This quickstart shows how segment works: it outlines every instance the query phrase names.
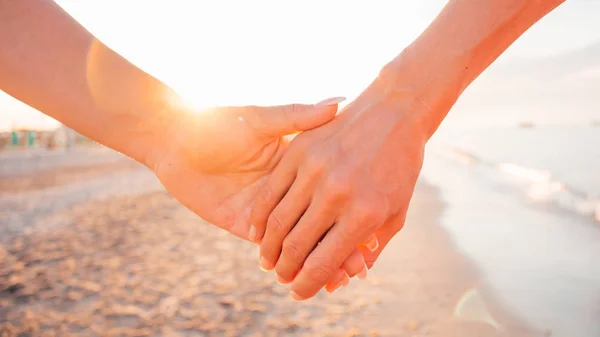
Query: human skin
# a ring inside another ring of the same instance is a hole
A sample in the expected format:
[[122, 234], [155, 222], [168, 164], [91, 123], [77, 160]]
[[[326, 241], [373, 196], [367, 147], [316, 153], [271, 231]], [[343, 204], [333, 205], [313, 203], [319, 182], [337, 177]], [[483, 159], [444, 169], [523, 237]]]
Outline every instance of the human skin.
[[373, 252], [362, 250], [370, 268], [392, 237], [403, 227], [406, 214], [423, 161], [426, 144], [461, 94], [503, 51], [536, 22], [561, 4], [565, 0], [455, 0], [449, 2], [425, 31], [399, 55], [382, 69], [379, 75], [361, 95], [328, 124], [303, 133], [296, 138], [257, 196], [252, 212], [252, 223], [261, 242], [260, 262], [263, 269], [275, 269], [280, 278], [291, 283], [291, 295], [298, 300], [310, 298], [339, 271], [344, 261], [360, 242], [375, 234], [380, 246]]
[[[288, 145], [284, 136], [317, 127], [333, 119], [342, 98], [332, 98], [315, 105], [294, 104], [270, 107], [221, 107], [198, 112], [185, 107], [176, 93], [160, 81], [139, 69], [99, 41], [51, 0], [0, 0], [0, 89], [90, 138], [127, 155], [153, 170], [164, 186], [178, 201], [206, 220], [244, 239], [248, 239], [250, 209], [259, 186], [279, 161]], [[331, 277], [337, 282], [347, 282], [349, 275], [354, 275], [365, 267], [363, 257], [357, 250], [346, 262], [347, 270]]]

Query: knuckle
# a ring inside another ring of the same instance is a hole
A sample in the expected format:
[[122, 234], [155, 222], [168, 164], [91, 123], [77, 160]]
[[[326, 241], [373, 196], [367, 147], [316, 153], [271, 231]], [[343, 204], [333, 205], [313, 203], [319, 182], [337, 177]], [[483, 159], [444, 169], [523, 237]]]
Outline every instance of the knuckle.
[[269, 185], [264, 185], [260, 190], [256, 197], [257, 201], [258, 202], [265, 205], [268, 205], [271, 199], [272, 193], [272, 191]]
[[295, 241], [291, 239], [285, 238], [282, 244], [282, 256], [286, 259], [295, 264], [301, 265], [304, 261], [304, 255], [299, 247], [299, 244]]
[[349, 180], [346, 175], [336, 172], [337, 173], [330, 174], [325, 182], [325, 187], [327, 194], [330, 198], [337, 199], [346, 196], [350, 194], [350, 187]]
[[259, 192], [256, 196], [255, 203], [251, 210], [251, 218], [256, 226], [256, 222], [263, 223], [265, 222], [265, 213], [270, 210], [269, 208], [271, 197], [271, 190], [268, 186], [264, 186]]
[[292, 104], [284, 107], [282, 112], [284, 117], [287, 121], [294, 129], [299, 130], [300, 130], [296, 120], [297, 113], [301, 110], [300, 105], [296, 104]]
[[252, 225], [258, 226], [262, 225], [264, 221], [263, 220], [263, 212], [256, 206], [254, 206], [251, 211], [250, 217]]
[[323, 172], [327, 164], [327, 157], [320, 151], [313, 151], [309, 154], [308, 154], [306, 159], [304, 160], [302, 170], [308, 174], [309, 176], [313, 176]]
[[354, 222], [352, 223], [347, 224], [347, 226], [341, 226], [338, 231], [337, 234], [339, 238], [340, 242], [354, 242], [361, 231], [361, 227], [359, 223]]
[[301, 110], [301, 105], [297, 104], [291, 104], [287, 106], [286, 113], [293, 115]]
[[354, 204], [354, 212], [357, 223], [363, 225], [369, 225], [378, 226], [383, 218], [383, 214], [384, 214], [380, 208], [382, 205], [378, 204], [374, 199], [364, 199], [364, 198]]
[[312, 263], [308, 262], [304, 267], [307, 273], [312, 280], [320, 284], [324, 284], [331, 280], [335, 273], [337, 269], [329, 264], [323, 263]]
[[270, 231], [279, 232], [283, 232], [287, 229], [285, 223], [280, 220], [282, 218], [275, 212], [274, 212], [269, 215], [267, 222], [267, 229]]
[[236, 217], [234, 212], [228, 207], [220, 206], [222, 207], [217, 208], [215, 212], [216, 214], [214, 223], [219, 227], [227, 231], [231, 231], [232, 227], [234, 226]]

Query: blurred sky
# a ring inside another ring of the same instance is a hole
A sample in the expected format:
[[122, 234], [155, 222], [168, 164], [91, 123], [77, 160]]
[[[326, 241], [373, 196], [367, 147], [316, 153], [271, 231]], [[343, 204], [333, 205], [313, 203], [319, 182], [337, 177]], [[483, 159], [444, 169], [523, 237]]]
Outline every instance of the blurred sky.
[[[315, 102], [325, 97], [342, 95], [351, 98], [358, 94], [384, 64], [404, 48], [429, 24], [446, 2], [437, 0], [341, 1], [306, 0], [302, 1], [215, 1], [167, 0], [163, 1], [66, 0], [57, 2], [101, 40], [142, 68], [168, 83], [197, 106], [232, 104], [273, 104], [295, 102]], [[600, 11], [600, 0], [569, 0], [528, 32], [507, 51], [500, 61], [521, 57], [544, 57], [584, 47], [600, 40], [600, 24], [596, 19]], [[55, 122], [0, 91], [0, 130], [13, 126], [52, 127]]]

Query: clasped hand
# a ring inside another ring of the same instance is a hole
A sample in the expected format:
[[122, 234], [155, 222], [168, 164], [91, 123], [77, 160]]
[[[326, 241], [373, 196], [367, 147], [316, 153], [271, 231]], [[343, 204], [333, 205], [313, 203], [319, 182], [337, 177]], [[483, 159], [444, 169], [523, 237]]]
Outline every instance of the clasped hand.
[[[265, 270], [275, 270], [279, 283], [291, 283], [291, 296], [298, 300], [308, 299], [324, 287], [331, 292], [354, 276], [364, 277], [392, 236], [402, 228], [407, 210], [422, 163], [425, 141], [420, 123], [422, 106], [408, 95], [390, 89], [376, 79], [363, 93], [336, 116], [339, 98], [329, 99], [315, 105], [296, 105], [273, 107], [233, 107], [212, 109], [202, 114], [183, 113], [179, 121], [165, 128], [174, 144], [152, 157], [157, 159], [152, 167], [167, 190], [183, 204], [208, 221], [240, 237], [260, 244], [260, 267]], [[301, 131], [290, 143], [283, 136]]]

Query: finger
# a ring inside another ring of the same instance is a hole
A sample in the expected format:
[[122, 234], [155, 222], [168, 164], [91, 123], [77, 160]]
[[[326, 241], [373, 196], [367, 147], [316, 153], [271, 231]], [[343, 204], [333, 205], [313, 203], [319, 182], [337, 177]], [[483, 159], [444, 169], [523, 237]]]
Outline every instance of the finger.
[[[259, 262], [262, 270], [270, 270], [275, 267], [282, 251], [282, 245], [284, 240], [309, 206], [311, 195], [309, 187], [310, 180], [301, 178], [297, 178], [281, 201], [275, 208], [268, 218], [264, 236], [261, 241]], [[286, 249], [287, 256], [292, 255], [297, 256], [298, 251], [293, 251], [294, 247], [287, 244]], [[287, 277], [280, 281], [280, 283], [286, 283]]]
[[349, 282], [349, 277], [345, 271], [341, 269], [339, 269], [336, 273], [333, 281], [329, 282], [325, 287], [325, 288], [328, 293], [332, 293], [341, 286], [344, 285], [344, 286], [348, 284]]
[[365, 247], [371, 252], [378, 250], [379, 244], [378, 240], [375, 234], [372, 234], [369, 239], [368, 239], [363, 243], [360, 245]]
[[347, 259], [343, 262], [342, 267], [346, 272], [350, 278], [354, 277], [354, 276], [358, 275], [360, 279], [366, 278], [367, 268], [362, 254], [359, 249], [355, 249]]
[[351, 217], [341, 221], [331, 228], [329, 232], [321, 242], [310, 254], [303, 267], [295, 278], [291, 286], [291, 293], [293, 298], [297, 300], [302, 300], [307, 299], [313, 296], [330, 280], [334, 277], [334, 273], [340, 268], [342, 264], [356, 248], [363, 238], [355, 236], [349, 229], [352, 222]]
[[299, 157], [293, 155], [293, 149], [289, 149], [288, 155], [283, 156], [280, 162], [274, 169], [266, 182], [259, 190], [256, 195], [250, 214], [250, 226], [248, 235], [248, 239], [252, 242], [261, 243], [267, 226], [267, 220], [271, 214], [290, 188], [296, 178]]
[[264, 135], [277, 137], [291, 134], [299, 131], [303, 131], [318, 127], [332, 120], [336, 115], [339, 103], [346, 99], [343, 97], [334, 97], [322, 101], [314, 105], [295, 104], [267, 107], [253, 107], [250, 113], [246, 114], [245, 118], [248, 124], [253, 128]]
[[336, 203], [332, 202], [324, 202], [324, 199], [318, 197], [312, 201], [306, 212], [285, 238], [282, 238], [283, 242], [282, 250], [276, 265], [276, 271], [278, 276], [290, 283], [302, 267], [306, 259], [321, 240], [334, 223], [336, 215]]

